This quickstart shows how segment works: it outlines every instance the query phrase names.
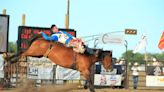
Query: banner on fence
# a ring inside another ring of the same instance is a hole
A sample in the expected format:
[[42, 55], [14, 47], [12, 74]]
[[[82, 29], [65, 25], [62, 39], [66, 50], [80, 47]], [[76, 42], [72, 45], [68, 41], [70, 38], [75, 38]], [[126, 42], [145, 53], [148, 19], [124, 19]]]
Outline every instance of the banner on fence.
[[0, 54], [0, 78], [4, 78], [4, 60], [2, 54]]
[[67, 80], [79, 80], [80, 78], [80, 72], [75, 70], [70, 69], [61, 67], [62, 66], [57, 66], [56, 71], [56, 79]]
[[164, 87], [164, 76], [146, 76], [146, 86], [159, 86], [160, 88], [160, 86]]
[[122, 76], [120, 75], [111, 75], [99, 74], [95, 74], [94, 77], [94, 85], [99, 86], [121, 86], [121, 82]]
[[27, 78], [36, 79], [53, 79], [53, 64], [49, 59], [45, 58], [46, 57], [40, 58], [28, 57], [27, 60]]

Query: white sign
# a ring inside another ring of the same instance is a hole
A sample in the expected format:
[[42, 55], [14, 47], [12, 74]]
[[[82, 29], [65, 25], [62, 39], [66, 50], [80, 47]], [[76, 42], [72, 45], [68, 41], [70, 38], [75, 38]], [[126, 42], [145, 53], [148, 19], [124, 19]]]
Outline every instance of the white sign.
[[0, 52], [6, 52], [7, 50], [7, 45], [8, 41], [7, 43], [8, 33], [8, 28], [9, 24], [8, 26], [9, 22], [8, 24], [9, 17], [4, 15], [0, 15]]
[[4, 78], [4, 61], [3, 56], [4, 55], [0, 54], [0, 78]]
[[28, 57], [27, 60], [27, 78], [36, 79], [53, 79], [53, 64], [49, 59], [42, 57], [44, 58], [40, 58]]
[[95, 74], [94, 77], [94, 85], [99, 86], [121, 86], [121, 82], [122, 76], [120, 75], [111, 75], [99, 74]]
[[124, 41], [124, 36], [122, 35], [113, 35], [103, 34], [103, 35], [99, 37], [99, 42], [102, 43], [106, 44], [107, 43], [121, 44], [123, 44], [125, 40]]
[[56, 71], [56, 79], [69, 80], [79, 80], [80, 78], [80, 72], [75, 70], [70, 69], [59, 66], [57, 66]]
[[146, 76], [146, 86], [160, 86], [164, 87], [164, 76]]

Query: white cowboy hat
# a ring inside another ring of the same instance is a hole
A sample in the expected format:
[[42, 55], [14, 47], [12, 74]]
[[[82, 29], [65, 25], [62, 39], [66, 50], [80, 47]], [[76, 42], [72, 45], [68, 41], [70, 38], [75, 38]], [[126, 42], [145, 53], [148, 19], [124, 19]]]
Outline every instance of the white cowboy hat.
[[139, 64], [136, 62], [133, 64], [136, 66]]

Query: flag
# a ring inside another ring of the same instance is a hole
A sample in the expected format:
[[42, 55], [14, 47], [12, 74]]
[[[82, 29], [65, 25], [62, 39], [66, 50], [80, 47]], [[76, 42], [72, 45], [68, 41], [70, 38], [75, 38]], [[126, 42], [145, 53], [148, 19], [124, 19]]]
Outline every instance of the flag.
[[141, 40], [138, 44], [133, 51], [134, 54], [138, 52], [142, 49], [146, 47], [147, 43], [146, 39], [146, 35], [144, 33], [141, 37]]
[[159, 49], [162, 49], [160, 50], [164, 49], [164, 30], [163, 33], [161, 37], [158, 45]]

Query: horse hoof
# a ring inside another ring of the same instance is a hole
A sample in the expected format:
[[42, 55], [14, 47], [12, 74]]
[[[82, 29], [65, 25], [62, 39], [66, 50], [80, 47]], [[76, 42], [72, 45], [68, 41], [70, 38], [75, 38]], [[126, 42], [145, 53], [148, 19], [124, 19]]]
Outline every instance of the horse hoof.
[[84, 84], [84, 89], [88, 89], [89, 88], [85, 85]]

